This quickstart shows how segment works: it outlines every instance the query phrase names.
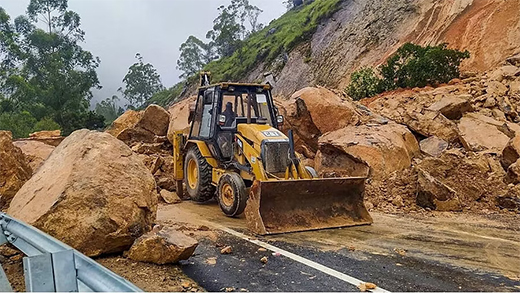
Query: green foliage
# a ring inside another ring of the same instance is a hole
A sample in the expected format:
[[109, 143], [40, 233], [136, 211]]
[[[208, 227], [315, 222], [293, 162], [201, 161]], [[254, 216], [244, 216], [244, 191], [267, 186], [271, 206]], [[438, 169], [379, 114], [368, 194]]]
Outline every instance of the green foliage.
[[257, 32], [253, 33], [244, 41], [240, 49], [230, 56], [210, 63], [203, 69], [212, 72], [214, 81], [242, 80], [249, 73], [254, 66], [261, 62], [265, 62], [269, 63], [291, 51], [294, 47], [309, 39], [315, 31], [321, 20], [331, 15], [338, 10], [341, 0], [317, 0], [311, 3], [289, 11], [279, 18], [271, 22], [268, 26]]
[[29, 134], [33, 132], [34, 127], [37, 121], [28, 111], [24, 111], [20, 113], [4, 112], [0, 114], [0, 130], [8, 130], [12, 132], [14, 138], [19, 138], [28, 137]]
[[[448, 82], [451, 80], [460, 76], [459, 68], [462, 61], [470, 57], [470, 53], [467, 51], [462, 52], [457, 50], [448, 49], [447, 44], [443, 44], [436, 46], [428, 46], [424, 47], [410, 43], [406, 43], [393, 54], [381, 68], [380, 72], [377, 75], [371, 68], [365, 68], [355, 72], [351, 76], [351, 82], [345, 91], [354, 99], [358, 100], [362, 98], [374, 96], [385, 91], [402, 88], [424, 87], [428, 85], [435, 85]], [[379, 74], [381, 78], [377, 77]]]
[[381, 92], [380, 84], [380, 80], [375, 74], [372, 68], [364, 68], [351, 74], [351, 81], [349, 85], [346, 90], [347, 94], [355, 100], [359, 100], [363, 98], [375, 96], [377, 94]]
[[33, 128], [33, 132], [44, 131], [60, 130], [60, 125], [58, 124], [53, 120], [49, 118], [44, 118], [36, 123]]
[[463, 60], [469, 58], [471, 54], [467, 51], [461, 52], [457, 50], [447, 49], [447, 44], [442, 44], [438, 46], [428, 46], [424, 47], [410, 43], [406, 43], [397, 52], [388, 59], [385, 65], [381, 68], [381, 72], [384, 82], [384, 89], [388, 90], [397, 88], [420, 87], [442, 83], [446, 83], [455, 78], [460, 76], [459, 66]]
[[[80, 28], [80, 18], [78, 14], [68, 10], [67, 0], [31, 0], [26, 15], [19, 16], [11, 24], [10, 17], [0, 7], [0, 103], [3, 113], [3, 127], [10, 126], [16, 135], [23, 136], [36, 129], [45, 128], [55, 128], [57, 123], [59, 127], [69, 132], [81, 128], [91, 126], [90, 120], [95, 120], [100, 117], [92, 117], [88, 110], [89, 102], [92, 97], [91, 88], [100, 88], [96, 70], [100, 61], [89, 52], [82, 49], [79, 43], [84, 40], [84, 33]], [[20, 125], [10, 123], [16, 118], [21, 120]], [[37, 24], [43, 22], [43, 27]]]
[[142, 56], [138, 53], [136, 55], [137, 62], [130, 66], [129, 70], [123, 80], [125, 85], [125, 89], [120, 88], [120, 90], [124, 96], [133, 106], [138, 107], [143, 104], [156, 93], [164, 89], [164, 87], [161, 82], [160, 76], [157, 71], [151, 63], [144, 64]]
[[103, 116], [106, 124], [109, 125], [121, 115], [124, 113], [124, 109], [116, 104], [119, 102], [119, 98], [115, 95], [110, 98], [108, 98], [96, 104], [95, 109], [95, 113], [99, 115]]
[[187, 78], [192, 75], [196, 74], [201, 71], [204, 66], [213, 60], [215, 55], [211, 44], [205, 44], [204, 42], [193, 36], [190, 36], [185, 43], [182, 44], [180, 48], [180, 56], [177, 62], [177, 69], [184, 71], [180, 78]]

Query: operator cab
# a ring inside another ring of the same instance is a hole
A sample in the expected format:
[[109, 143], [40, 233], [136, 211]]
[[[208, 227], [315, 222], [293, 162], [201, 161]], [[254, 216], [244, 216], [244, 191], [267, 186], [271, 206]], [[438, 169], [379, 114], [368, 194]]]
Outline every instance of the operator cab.
[[255, 124], [262, 124], [269, 125], [275, 128], [279, 128], [283, 122], [283, 116], [278, 115], [278, 109], [275, 107], [271, 93], [271, 86], [267, 84], [251, 84], [229, 83], [222, 83], [220, 84], [212, 85], [199, 88], [197, 101], [189, 138], [190, 139], [205, 140], [210, 150], [214, 156], [219, 158], [224, 161], [229, 160], [233, 157], [233, 151], [234, 135], [237, 131], [237, 125], [246, 123]]

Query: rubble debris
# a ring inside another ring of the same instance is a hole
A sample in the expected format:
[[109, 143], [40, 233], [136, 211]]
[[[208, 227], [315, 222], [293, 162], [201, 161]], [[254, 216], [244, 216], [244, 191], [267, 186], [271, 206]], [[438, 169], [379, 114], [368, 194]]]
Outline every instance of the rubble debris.
[[222, 249], [221, 249], [220, 253], [223, 254], [230, 254], [234, 251], [233, 250], [231, 246], [227, 246], [225, 247]]
[[163, 189], [160, 191], [160, 195], [163, 200], [167, 203], [170, 204], [176, 204], [182, 202], [182, 201], [177, 195], [175, 192], [172, 192], [165, 189]]
[[268, 260], [268, 257], [265, 256], [260, 259], [260, 260], [263, 264], [267, 264]]

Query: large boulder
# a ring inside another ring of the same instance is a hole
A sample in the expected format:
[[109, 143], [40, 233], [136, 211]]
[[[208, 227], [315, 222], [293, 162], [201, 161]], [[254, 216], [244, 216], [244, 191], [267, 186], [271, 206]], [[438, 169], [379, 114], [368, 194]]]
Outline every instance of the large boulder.
[[34, 140], [21, 140], [19, 141], [14, 141], [13, 144], [17, 147], [21, 149], [25, 156], [28, 164], [34, 172], [35, 174], [39, 168], [50, 155], [55, 148], [54, 146], [46, 144], [42, 142]]
[[153, 105], [148, 106], [143, 113], [141, 118], [136, 126], [144, 129], [149, 131], [157, 136], [166, 136], [167, 134], [169, 124], [170, 120], [170, 116], [168, 112], [163, 108], [157, 105], [151, 104]]
[[354, 105], [344, 100], [333, 92], [322, 87], [307, 87], [294, 93], [290, 101], [294, 102], [298, 98], [302, 99], [305, 103], [314, 123], [321, 133], [325, 133], [337, 130], [351, 125], [355, 125], [359, 123], [360, 117], [356, 110]]
[[470, 102], [472, 96], [471, 95], [467, 96], [458, 96], [460, 97], [452, 96], [448, 96], [441, 99], [440, 101], [436, 102], [427, 109], [431, 111], [435, 111], [439, 112], [447, 118], [451, 120], [457, 120], [461, 118], [463, 114], [473, 109], [472, 108]]
[[108, 128], [106, 132], [107, 132], [115, 137], [118, 137], [123, 130], [127, 129], [134, 128], [141, 118], [142, 117], [142, 113], [137, 111], [132, 110], [128, 110], [116, 119], [109, 128]]
[[510, 139], [507, 135], [496, 126], [473, 116], [465, 116], [459, 121], [458, 128], [461, 142], [466, 149], [470, 151], [480, 151], [487, 150], [492, 151], [500, 155], [508, 143]]
[[304, 150], [308, 150], [315, 153], [318, 149], [318, 140], [322, 133], [315, 124], [311, 114], [304, 100], [300, 98], [297, 98], [291, 101], [278, 101], [277, 105], [281, 114], [285, 117], [285, 121], [282, 127], [282, 129], [286, 134], [290, 128], [293, 130], [294, 138], [297, 152], [304, 153]]
[[457, 194], [454, 190], [437, 179], [424, 170], [418, 169], [418, 182], [417, 205], [440, 211], [460, 211], [462, 208], [460, 201]]
[[25, 156], [19, 148], [13, 145], [11, 132], [5, 131], [0, 131], [0, 208], [4, 208], [10, 203], [12, 199], [25, 182], [30, 179], [32, 175], [32, 168], [27, 164]]
[[58, 146], [34, 176], [17, 192], [7, 213], [48, 233], [89, 256], [120, 252], [128, 249], [138, 237], [150, 230], [156, 217], [157, 205], [157, 196], [154, 178], [138, 157], [126, 145], [109, 134], [85, 130], [80, 130], [73, 133]]
[[181, 260], [186, 260], [192, 255], [198, 245], [198, 241], [192, 238], [187, 236], [180, 232], [169, 228], [158, 229], [154, 228], [154, 230], [144, 235], [137, 239], [128, 252], [127, 257], [135, 261], [148, 262], [162, 265], [165, 264], [177, 263]]
[[370, 174], [375, 178], [380, 178], [385, 177], [393, 172], [403, 170], [411, 166], [413, 157], [419, 154], [419, 145], [414, 135], [404, 126], [394, 123], [390, 123], [385, 125], [373, 125], [351, 126], [323, 135], [319, 141], [320, 145], [316, 160], [316, 166], [319, 173], [336, 172], [341, 175], [356, 176], [363, 176], [366, 171], [362, 166], [365, 164], [370, 167]]
[[170, 115], [170, 119], [167, 136], [171, 143], [173, 140], [173, 136], [176, 131], [184, 131], [186, 134], [189, 130], [189, 121], [190, 111], [195, 111], [196, 96], [194, 96], [176, 103], [169, 108], [168, 111]]
[[20, 139], [18, 140], [36, 141], [41, 142], [48, 145], [56, 147], [57, 146], [63, 141], [65, 137], [61, 136], [61, 131], [59, 130], [54, 130], [52, 131], [42, 131], [31, 133], [28, 138], [24, 139]]
[[419, 184], [418, 204], [426, 207], [435, 208], [443, 210], [458, 210], [461, 208], [471, 208], [480, 209], [485, 208], [494, 209], [496, 202], [496, 198], [504, 194], [508, 188], [503, 179], [506, 174], [500, 163], [498, 156], [487, 153], [465, 153], [457, 148], [444, 153], [439, 157], [427, 157], [416, 165], [416, 169], [419, 170]]

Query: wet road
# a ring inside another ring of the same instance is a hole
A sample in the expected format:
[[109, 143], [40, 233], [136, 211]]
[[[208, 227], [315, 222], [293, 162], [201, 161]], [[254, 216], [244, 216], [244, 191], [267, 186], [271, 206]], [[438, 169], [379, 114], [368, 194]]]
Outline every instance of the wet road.
[[[492, 220], [468, 217], [460, 218], [450, 215], [427, 218], [394, 216], [372, 213], [376, 222], [370, 226], [297, 233], [257, 238], [258, 240], [308, 260], [311, 264], [299, 262], [282, 255], [273, 255], [273, 251], [266, 251], [256, 244], [221, 231], [213, 239], [203, 238], [194, 256], [182, 264], [183, 271], [209, 291], [241, 290], [256, 291], [359, 291], [355, 286], [312, 267], [312, 261], [332, 270], [366, 282], [371, 282], [388, 291], [520, 291], [520, 259], [520, 231], [514, 224], [514, 218]], [[221, 215], [217, 205], [199, 205], [187, 202], [173, 206], [161, 206], [158, 215], [159, 220], [166, 220], [211, 226], [215, 224], [247, 234], [243, 219], [229, 219]], [[230, 255], [220, 255], [220, 248], [228, 245], [234, 247]], [[266, 265], [259, 260], [264, 256], [268, 258]]]

